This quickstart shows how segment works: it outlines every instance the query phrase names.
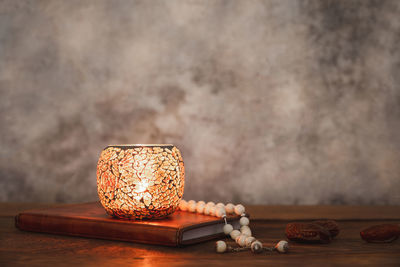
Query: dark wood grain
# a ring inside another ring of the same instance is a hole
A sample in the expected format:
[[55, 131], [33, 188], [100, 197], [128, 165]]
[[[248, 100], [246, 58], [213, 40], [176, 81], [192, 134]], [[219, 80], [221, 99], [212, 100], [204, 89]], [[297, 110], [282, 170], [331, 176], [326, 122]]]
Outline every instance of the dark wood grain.
[[[374, 220], [373, 206], [368, 214], [368, 207], [363, 207], [359, 209], [369, 215], [364, 221], [356, 217], [360, 212], [353, 206], [355, 216], [353, 220], [347, 216], [343, 220], [343, 213], [339, 206], [335, 207], [324, 207], [324, 214], [331, 218], [342, 218], [339, 222], [341, 233], [331, 244], [313, 245], [291, 243], [291, 249], [289, 254], [266, 253], [258, 255], [254, 255], [249, 252], [244, 252], [233, 254], [215, 254], [214, 249], [214, 241], [180, 248], [165, 247], [103, 240], [25, 232], [19, 230], [14, 227], [14, 215], [24, 209], [37, 208], [50, 205], [46, 204], [0, 204], [0, 266], [69, 266], [74, 265], [97, 266], [115, 266], [119, 265], [154, 266], [264, 266], [272, 265], [303, 266], [400, 266], [400, 240], [386, 244], [370, 244], [363, 241], [358, 234], [361, 229], [374, 224], [389, 222], [394, 223], [399, 223], [400, 207], [381, 207], [381, 211], [386, 209], [384, 219], [379, 215]], [[269, 206], [259, 207], [250, 206], [249, 210], [253, 212], [252, 218], [270, 218], [274, 220], [252, 220], [252, 228], [255, 236], [261, 240], [266, 245], [271, 245], [284, 238], [284, 229], [287, 222], [296, 219], [308, 220], [315, 217], [318, 207], [296, 207], [290, 206], [279, 209], [272, 208], [274, 212], [273, 217], [263, 213], [269, 210]], [[312, 213], [307, 218], [307, 211], [311, 208]], [[260, 209], [262, 214], [256, 213]]]

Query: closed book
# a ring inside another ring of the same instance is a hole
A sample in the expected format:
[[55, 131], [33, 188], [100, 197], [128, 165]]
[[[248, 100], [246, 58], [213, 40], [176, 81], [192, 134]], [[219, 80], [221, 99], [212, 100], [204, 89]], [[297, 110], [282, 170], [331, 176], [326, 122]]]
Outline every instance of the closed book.
[[[187, 245], [201, 242], [224, 236], [223, 231], [224, 220], [221, 218], [183, 211], [177, 211], [170, 215], [166, 218], [158, 220], [130, 220], [113, 218], [107, 215], [104, 209], [98, 201], [92, 203], [70, 204], [47, 208], [24, 211], [18, 214], [15, 218], [16, 227], [22, 230], [47, 233], [124, 241], [152, 244], [171, 246], [176, 246]], [[239, 228], [239, 216], [228, 216], [226, 220], [236, 228]]]

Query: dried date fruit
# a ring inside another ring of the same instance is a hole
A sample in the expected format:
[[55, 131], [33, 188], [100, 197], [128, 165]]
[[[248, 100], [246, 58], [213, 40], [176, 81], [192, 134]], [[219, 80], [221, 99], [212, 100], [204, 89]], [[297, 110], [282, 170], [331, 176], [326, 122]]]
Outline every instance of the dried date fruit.
[[367, 228], [361, 231], [360, 234], [361, 238], [367, 242], [376, 243], [386, 243], [391, 242], [397, 239], [400, 235], [400, 226], [395, 224], [383, 224], [379, 225], [375, 225]]
[[319, 225], [323, 227], [327, 230], [328, 230], [332, 238], [337, 236], [339, 233], [340, 232], [338, 224], [333, 220], [316, 220], [318, 221], [314, 221], [311, 223]]
[[329, 243], [331, 240], [331, 236], [328, 230], [321, 226], [317, 224], [311, 223], [288, 223], [285, 231], [288, 239], [292, 241], [296, 241], [314, 243]]

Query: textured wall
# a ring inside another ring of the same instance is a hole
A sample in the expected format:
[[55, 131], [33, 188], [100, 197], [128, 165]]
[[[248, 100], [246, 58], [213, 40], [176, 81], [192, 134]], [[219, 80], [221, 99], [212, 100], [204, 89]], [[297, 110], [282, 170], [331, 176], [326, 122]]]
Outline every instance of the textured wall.
[[166, 1], [19, 1], [0, 1], [0, 201], [52, 201], [65, 202], [88, 201], [97, 199], [95, 170], [100, 150], [109, 143], [174, 143], [182, 151], [187, 170], [185, 198], [251, 203], [288, 204], [400, 204], [400, 1]]

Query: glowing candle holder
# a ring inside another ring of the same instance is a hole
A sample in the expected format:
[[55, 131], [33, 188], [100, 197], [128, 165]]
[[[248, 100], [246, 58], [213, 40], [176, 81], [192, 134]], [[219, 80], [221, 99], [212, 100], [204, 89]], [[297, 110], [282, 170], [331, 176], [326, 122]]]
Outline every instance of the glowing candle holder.
[[120, 218], [137, 219], [156, 219], [163, 218], [174, 212], [177, 207], [183, 195], [184, 187], [184, 164], [179, 150], [174, 145], [110, 145], [101, 152], [97, 167], [97, 186], [99, 198], [101, 203], [109, 215]]

